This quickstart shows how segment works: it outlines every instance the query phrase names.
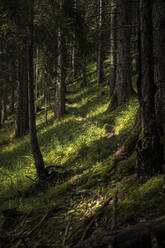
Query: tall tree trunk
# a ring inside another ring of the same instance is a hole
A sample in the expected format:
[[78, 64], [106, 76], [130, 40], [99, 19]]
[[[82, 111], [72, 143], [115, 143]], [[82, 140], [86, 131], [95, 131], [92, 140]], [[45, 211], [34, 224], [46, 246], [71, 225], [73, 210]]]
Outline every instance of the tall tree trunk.
[[15, 101], [15, 86], [16, 85], [12, 84], [11, 91], [11, 96], [10, 109], [10, 114], [13, 114], [15, 109], [14, 107]]
[[13, 114], [15, 111], [15, 105], [14, 107], [15, 103], [15, 91], [16, 77], [16, 66], [13, 61], [12, 67], [12, 71], [13, 69], [12, 74], [12, 81], [11, 90], [11, 94], [10, 109], [10, 114]]
[[117, 37], [117, 61], [116, 76], [116, 80], [115, 89], [114, 89], [112, 98], [111, 107], [114, 108], [126, 102], [130, 97], [133, 93], [132, 87], [131, 76], [131, 64], [130, 43], [130, 34], [131, 34], [130, 30], [131, 20], [129, 10], [130, 2], [129, 4], [127, 0], [118, 0], [117, 5], [117, 10], [118, 14], [117, 21], [118, 28]]
[[162, 134], [163, 124], [165, 121], [163, 110], [163, 109], [165, 102], [165, 75], [164, 71], [165, 63], [165, 31], [164, 33], [165, 27], [165, 1], [161, 0], [154, 0], [153, 3], [153, 36], [154, 56], [154, 79], [156, 87], [155, 101], [156, 107], [156, 117], [158, 125], [158, 129], [161, 136]]
[[4, 123], [7, 119], [7, 98], [8, 100], [7, 94], [8, 93], [4, 92], [2, 104], [2, 123]]
[[133, 61], [132, 68], [132, 75], [137, 75], [139, 74], [138, 67], [138, 29], [139, 25], [138, 22], [139, 20], [138, 15], [139, 9], [138, 11], [139, 5], [139, 4], [140, 3], [136, 2], [132, 4], [132, 8], [130, 9], [132, 9], [131, 13], [132, 25], [133, 26], [131, 34], [132, 41], [131, 48], [131, 52]]
[[155, 100], [156, 88], [154, 83], [153, 62], [154, 62], [153, 57], [153, 34], [152, 19], [152, 15], [153, 1], [149, 0], [140, 0], [140, 33], [141, 37], [140, 47], [141, 69], [140, 74], [141, 72], [140, 78], [141, 82], [140, 87], [140, 97], [139, 99], [141, 107], [142, 113], [143, 122], [144, 136], [139, 143], [139, 151], [144, 169], [144, 173], [148, 175], [152, 175], [153, 173], [162, 171], [163, 159], [163, 150], [160, 141], [156, 119], [155, 104]]
[[44, 76], [44, 94], [45, 108], [45, 121], [47, 124], [47, 117], [48, 109], [47, 111], [48, 101], [48, 75], [45, 71]]
[[34, 96], [34, 92], [33, 63], [33, 16], [34, 15], [33, 12], [34, 4], [33, 0], [31, 0], [29, 3], [29, 37], [28, 56], [28, 75], [29, 73], [28, 82], [28, 86], [29, 106], [29, 120], [30, 134], [32, 151], [34, 159], [38, 178], [41, 180], [45, 177], [44, 161], [43, 160], [42, 154], [41, 154], [38, 142], [36, 127], [35, 116]]
[[97, 78], [98, 84], [101, 84], [103, 81], [103, 63], [104, 57], [103, 48], [103, 44], [102, 44], [104, 39], [103, 38], [103, 23], [104, 7], [104, 0], [99, 0], [99, 37], [98, 52], [97, 69]]
[[75, 54], [76, 50], [75, 46], [74, 42], [75, 44], [75, 40], [73, 43], [72, 54], [72, 75], [74, 79], [75, 75]]
[[[60, 118], [64, 115], [65, 111], [65, 80], [64, 61], [64, 43], [63, 32], [61, 27], [59, 27], [58, 30], [58, 50], [57, 69], [57, 81], [56, 86], [55, 105], [55, 119], [59, 119]], [[63, 2], [60, 2], [60, 11], [62, 14], [63, 8]]]
[[[73, 38], [73, 42], [72, 46], [73, 44], [72, 51], [72, 55], [71, 53], [72, 59], [71, 63], [72, 65], [72, 73], [73, 79], [76, 75], [76, 30], [74, 30]], [[73, 0], [74, 4], [73, 2], [74, 14], [74, 19], [76, 25], [77, 19], [77, 0]]]
[[37, 48], [36, 53], [36, 59], [35, 74], [35, 113], [37, 113], [38, 103], [38, 86], [39, 72], [39, 48]]
[[2, 126], [2, 98], [0, 96], [0, 129]]
[[81, 87], [85, 87], [87, 85], [86, 74], [86, 59], [84, 56], [82, 66], [82, 80]]
[[23, 91], [23, 124], [24, 132], [29, 131], [29, 115], [28, 100], [28, 72], [27, 57], [28, 59], [27, 48], [26, 51], [25, 55], [26, 61], [24, 65], [24, 77], [23, 84], [24, 82]]
[[110, 109], [112, 104], [112, 106], [113, 106], [117, 105], [115, 103], [117, 100], [115, 95], [114, 92], [115, 87], [116, 83], [116, 41], [117, 43], [116, 38], [116, 3], [114, 0], [112, 1], [111, 2], [111, 7], [110, 24], [110, 96], [111, 102], [109, 106]]
[[19, 78], [17, 88], [17, 95], [16, 112], [15, 129], [14, 137], [16, 138], [20, 138], [24, 134], [23, 130], [22, 115], [23, 109], [22, 111], [23, 105], [22, 88], [22, 80], [19, 75]]
[[15, 138], [19, 138], [23, 136], [29, 129], [29, 123], [28, 104], [28, 89], [27, 84], [28, 79], [27, 64], [27, 49], [23, 48], [20, 54], [19, 61], [19, 71], [17, 91], [17, 100], [16, 113], [15, 132]]

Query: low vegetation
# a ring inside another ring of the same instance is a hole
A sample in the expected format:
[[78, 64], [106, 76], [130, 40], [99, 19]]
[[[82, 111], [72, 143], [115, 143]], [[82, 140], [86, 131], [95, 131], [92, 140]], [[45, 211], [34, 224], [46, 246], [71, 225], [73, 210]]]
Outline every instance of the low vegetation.
[[127, 105], [123, 106], [112, 112], [107, 112], [109, 101], [109, 88], [106, 83], [99, 86], [95, 84], [92, 77], [87, 87], [81, 89], [78, 83], [68, 86], [66, 116], [58, 121], [54, 121], [53, 111], [49, 108], [47, 124], [44, 119], [44, 111], [43, 107], [37, 117], [37, 123], [39, 142], [46, 166], [49, 167], [50, 180], [42, 185], [38, 183], [31, 153], [29, 136], [19, 139], [13, 139], [13, 121], [12, 117], [0, 131], [1, 138], [0, 165], [0, 237], [8, 248], [12, 243], [14, 247], [22, 247], [21, 244], [28, 247], [66, 247], [86, 238], [94, 231], [98, 229], [102, 232], [111, 228], [113, 216], [113, 200], [116, 190], [118, 191], [118, 198], [115, 229], [120, 229], [129, 225], [163, 215], [165, 212], [164, 207], [163, 176], [157, 175], [149, 179], [137, 177], [136, 158], [135, 152], [120, 160], [115, 159], [114, 154], [122, 145], [126, 138], [130, 135], [134, 125], [138, 104], [135, 98], [131, 99]]

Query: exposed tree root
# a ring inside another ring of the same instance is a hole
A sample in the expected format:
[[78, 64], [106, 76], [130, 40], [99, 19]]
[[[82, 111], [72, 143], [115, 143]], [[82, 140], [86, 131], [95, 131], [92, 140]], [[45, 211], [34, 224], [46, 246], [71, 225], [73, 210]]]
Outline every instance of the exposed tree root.
[[131, 226], [121, 231], [114, 233], [116, 232], [110, 232], [110, 231], [102, 234], [102, 235], [93, 236], [93, 237], [72, 247], [77, 248], [110, 248], [139, 248], [143, 247], [147, 248], [158, 247], [164, 248], [165, 246], [165, 237], [164, 233], [165, 227], [165, 216], [162, 217], [148, 222], [140, 223], [134, 226]]

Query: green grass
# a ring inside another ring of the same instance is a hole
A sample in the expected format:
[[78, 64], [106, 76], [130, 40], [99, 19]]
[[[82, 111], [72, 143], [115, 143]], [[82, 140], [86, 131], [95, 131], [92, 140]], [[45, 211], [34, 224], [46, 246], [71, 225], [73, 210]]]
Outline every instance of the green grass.
[[[31, 237], [30, 247], [47, 244], [50, 247], [59, 247], [62, 243], [69, 216], [72, 216], [71, 227], [67, 236], [67, 243], [80, 239], [84, 228], [84, 221], [95, 213], [107, 198], [112, 197], [117, 187], [119, 194], [118, 217], [118, 225], [135, 222], [139, 219], [146, 219], [155, 216], [159, 216], [164, 213], [162, 187], [162, 176], [156, 176], [149, 180], [141, 181], [136, 177], [136, 157], [134, 153], [127, 159], [119, 163], [117, 168], [112, 174], [111, 170], [115, 162], [113, 155], [130, 134], [134, 124], [138, 103], [136, 99], [131, 99], [127, 105], [123, 106], [112, 112], [106, 112], [109, 102], [109, 86], [106, 84], [99, 86], [93, 83], [92, 78], [87, 87], [81, 89], [79, 84], [69, 86], [67, 90], [73, 93], [67, 94], [67, 100], [66, 113], [65, 117], [58, 121], [54, 121], [53, 112], [49, 109], [48, 116], [48, 123], [45, 123], [43, 111], [37, 117], [37, 125], [39, 141], [46, 166], [54, 166], [55, 171], [57, 176], [53, 183], [49, 183], [41, 187], [37, 184], [36, 175], [33, 159], [31, 152], [29, 136], [16, 140], [12, 140], [13, 130], [14, 126], [9, 123], [0, 131], [1, 138], [0, 163], [0, 211], [15, 208], [25, 214], [31, 213], [25, 219], [24, 228], [30, 230], [42, 217], [48, 208], [51, 212], [51, 218], [45, 221], [36, 234]], [[107, 225], [110, 225], [112, 213], [112, 201], [109, 206], [105, 208], [104, 212], [100, 221]], [[108, 139], [106, 132], [107, 124], [113, 127], [114, 135]], [[5, 220], [3, 214], [1, 214], [0, 221], [0, 226], [2, 226]], [[91, 64], [88, 69], [93, 71], [96, 66]]]

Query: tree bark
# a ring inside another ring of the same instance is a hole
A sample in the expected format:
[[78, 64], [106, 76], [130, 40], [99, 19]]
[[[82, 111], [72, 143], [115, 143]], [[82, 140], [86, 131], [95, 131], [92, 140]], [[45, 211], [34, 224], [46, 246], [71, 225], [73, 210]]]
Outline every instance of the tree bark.
[[[63, 33], [61, 27], [59, 27], [58, 30], [58, 53], [57, 70], [57, 80], [56, 87], [55, 104], [55, 119], [59, 119], [60, 118], [64, 115], [65, 111], [65, 82], [64, 67], [64, 63], [63, 46]], [[61, 7], [62, 9], [62, 6]]]
[[89, 238], [89, 239], [74, 246], [71, 247], [76, 248], [89, 248], [87, 247], [94, 248], [139, 248], [143, 247], [147, 248], [156, 247], [160, 247], [164, 248], [165, 246], [165, 238], [164, 234], [165, 226], [165, 217], [161, 217], [152, 221], [136, 224], [138, 225], [132, 226], [131, 226], [121, 231], [116, 232], [108, 232], [108, 231], [101, 235], [98, 232], [98, 236], [97, 233], [93, 238]]
[[[75, 42], [75, 38], [74, 38], [72, 52], [72, 76], [74, 79], [76, 75], [75, 70], [75, 55], [76, 51]], [[75, 36], [75, 35], [74, 34], [74, 36]]]
[[47, 123], [48, 119], [47, 121], [48, 108], [47, 110], [48, 102], [48, 75], [45, 71], [44, 76], [44, 93], [45, 107], [45, 123]]
[[[76, 70], [77, 72], [76, 67], [76, 37], [77, 33], [76, 35], [76, 30], [74, 30], [73, 38], [72, 49], [71, 56], [72, 62], [71, 60], [72, 72], [72, 77], [75, 78], [76, 76]], [[76, 25], [77, 19], [77, 0], [73, 0], [74, 16], [74, 21]]]
[[37, 48], [36, 51], [36, 60], [35, 75], [35, 113], [37, 113], [38, 103], [38, 86], [39, 72], [39, 48]]
[[34, 4], [33, 0], [31, 0], [29, 4], [29, 36], [28, 55], [28, 73], [29, 77], [28, 78], [28, 86], [29, 106], [29, 121], [30, 133], [31, 143], [32, 153], [34, 158], [35, 164], [36, 169], [38, 178], [41, 180], [46, 177], [45, 176], [44, 162], [43, 159], [42, 154], [41, 154], [38, 142], [36, 127], [35, 116], [34, 96], [34, 85], [33, 62], [33, 15], [34, 15], [33, 12]]
[[164, 71], [165, 61], [165, 13], [165, 1], [161, 0], [154, 0], [153, 3], [153, 38], [154, 58], [154, 78], [156, 90], [155, 96], [156, 112], [156, 118], [158, 125], [159, 134], [162, 135], [163, 124], [165, 120], [163, 112], [163, 107], [165, 103], [165, 75]]
[[3, 96], [2, 107], [2, 118], [1, 116], [2, 120], [1, 119], [2, 123], [3, 124], [7, 119], [7, 101], [8, 97], [7, 96], [7, 92], [4, 92]]
[[131, 76], [131, 64], [130, 43], [130, 34], [131, 34], [129, 25], [131, 24], [131, 16], [129, 12], [130, 2], [129, 4], [127, 0], [119, 0], [117, 3], [117, 10], [118, 14], [117, 19], [118, 28], [117, 37], [117, 60], [116, 77], [116, 81], [115, 88], [113, 91], [112, 101], [111, 104], [112, 108], [114, 108], [126, 102], [130, 97], [133, 93], [132, 87]]
[[16, 85], [12, 84], [11, 91], [11, 96], [10, 109], [10, 114], [13, 114], [15, 110], [14, 106], [15, 102], [15, 86]]
[[17, 71], [16, 73], [17, 69], [15, 63], [15, 61], [13, 61], [12, 66], [12, 80], [11, 84], [12, 82], [11, 89], [11, 94], [10, 109], [10, 114], [13, 114], [15, 111], [15, 89], [17, 77], [17, 73], [16, 75]]
[[16, 113], [15, 132], [15, 138], [19, 138], [26, 134], [26, 133], [29, 129], [29, 122], [28, 103], [28, 80], [27, 61], [27, 49], [23, 48], [20, 54], [19, 61], [19, 76], [17, 90], [17, 100]]
[[83, 60], [82, 69], [82, 80], [81, 87], [85, 87], [87, 85], [86, 72], [86, 59], [84, 56]]
[[2, 99], [1, 101], [2, 98], [0, 96], [0, 129], [2, 126]]
[[163, 149], [160, 140], [158, 129], [158, 124], [156, 120], [155, 101], [156, 87], [154, 81], [153, 65], [154, 61], [153, 54], [153, 38], [152, 19], [152, 15], [153, 1], [149, 0], [141, 0], [140, 3], [140, 56], [141, 62], [140, 60], [141, 65], [140, 78], [141, 81], [139, 87], [140, 92], [139, 95], [139, 100], [142, 112], [144, 136], [139, 144], [140, 144], [139, 150], [140, 152], [139, 156], [142, 158], [142, 163], [143, 169], [145, 174], [150, 175], [154, 173], [162, 171], [163, 159]]
[[98, 52], [97, 69], [97, 78], [98, 84], [101, 84], [103, 81], [103, 63], [104, 57], [103, 48], [103, 44], [102, 44], [104, 39], [103, 38], [103, 23], [104, 7], [104, 0], [99, 0], [99, 37]]
[[109, 108], [112, 106], [110, 105], [115, 106], [116, 104], [116, 100], [117, 100], [115, 95], [114, 92], [115, 87], [116, 83], [116, 62], [117, 64], [116, 57], [116, 27], [116, 5], [115, 1], [111, 1], [111, 5], [112, 5], [111, 9], [110, 22], [110, 98], [112, 102], [110, 104]]

